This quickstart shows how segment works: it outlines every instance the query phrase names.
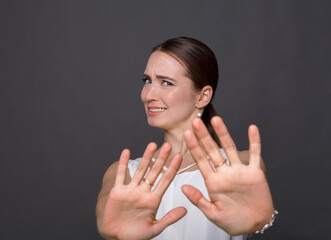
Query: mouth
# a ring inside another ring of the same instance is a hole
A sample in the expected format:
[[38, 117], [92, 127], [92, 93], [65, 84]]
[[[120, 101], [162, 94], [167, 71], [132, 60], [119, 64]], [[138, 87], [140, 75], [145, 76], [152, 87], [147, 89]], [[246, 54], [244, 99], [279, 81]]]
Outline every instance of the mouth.
[[167, 108], [159, 107], [155, 107], [149, 106], [151, 107], [147, 107], [148, 112], [148, 116], [156, 116], [160, 114], [166, 110], [167, 110]]
[[148, 111], [151, 112], [156, 112], [154, 113], [158, 112], [162, 112], [166, 110], [166, 108], [148, 108]]

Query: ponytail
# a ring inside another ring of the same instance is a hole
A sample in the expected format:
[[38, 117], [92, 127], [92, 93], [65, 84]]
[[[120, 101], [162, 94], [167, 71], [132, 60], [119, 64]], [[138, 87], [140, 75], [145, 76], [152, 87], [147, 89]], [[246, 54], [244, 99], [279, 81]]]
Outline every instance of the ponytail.
[[212, 104], [213, 103], [209, 103], [204, 109], [203, 113], [201, 118], [204, 123], [206, 126], [210, 134], [213, 139], [217, 144], [220, 148], [220, 145], [221, 147], [219, 139], [211, 124], [211, 121], [212, 117], [216, 116], [217, 114]]

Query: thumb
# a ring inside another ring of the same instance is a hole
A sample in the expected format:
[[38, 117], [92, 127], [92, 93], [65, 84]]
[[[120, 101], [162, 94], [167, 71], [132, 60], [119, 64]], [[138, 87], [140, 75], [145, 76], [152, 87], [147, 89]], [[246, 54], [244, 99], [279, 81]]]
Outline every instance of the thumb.
[[189, 200], [196, 206], [210, 219], [212, 211], [213, 211], [214, 207], [214, 206], [211, 202], [207, 200], [199, 190], [194, 187], [190, 185], [183, 185], [182, 188], [183, 193], [184, 193]]
[[155, 236], [159, 234], [167, 227], [172, 224], [176, 222], [186, 215], [187, 211], [184, 207], [178, 207], [174, 209], [173, 209], [167, 213], [167, 214], [157, 221], [156, 221], [154, 226], [152, 227], [154, 228], [153, 231], [155, 234]]

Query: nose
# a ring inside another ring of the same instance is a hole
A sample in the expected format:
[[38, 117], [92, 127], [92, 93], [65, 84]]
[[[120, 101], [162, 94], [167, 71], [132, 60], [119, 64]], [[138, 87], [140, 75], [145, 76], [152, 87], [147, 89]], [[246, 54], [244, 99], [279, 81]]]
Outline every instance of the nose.
[[157, 101], [158, 97], [158, 90], [156, 86], [152, 83], [153, 84], [146, 84], [143, 89], [142, 92], [141, 97], [143, 101], [144, 102], [148, 102]]

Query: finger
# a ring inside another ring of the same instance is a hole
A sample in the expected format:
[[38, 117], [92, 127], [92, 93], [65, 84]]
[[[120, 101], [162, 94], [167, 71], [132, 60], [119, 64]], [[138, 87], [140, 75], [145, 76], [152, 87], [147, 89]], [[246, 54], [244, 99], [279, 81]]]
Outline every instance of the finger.
[[155, 188], [153, 192], [161, 198], [168, 187], [175, 176], [181, 164], [182, 159], [182, 155], [179, 153], [177, 153], [174, 157], [169, 167], [165, 173], [163, 175], [159, 182]]
[[118, 165], [116, 177], [115, 181], [115, 185], [120, 185], [124, 184], [124, 180], [126, 175], [127, 166], [130, 156], [130, 152], [128, 149], [124, 149], [121, 154]]
[[211, 119], [211, 123], [214, 129], [220, 140], [222, 148], [223, 148], [226, 154], [231, 165], [237, 164], [241, 164], [240, 158], [239, 158], [236, 146], [224, 123], [222, 119], [220, 117], [216, 116]]
[[130, 184], [139, 185], [141, 185], [140, 184], [142, 180], [145, 175], [151, 160], [155, 151], [156, 151], [157, 145], [154, 143], [150, 143], [146, 148], [141, 161], [134, 175]]
[[204, 178], [205, 178], [212, 173], [214, 173], [214, 171], [209, 161], [206, 156], [205, 152], [202, 149], [196, 138], [192, 132], [192, 131], [187, 130], [184, 134], [185, 140], [188, 147], [193, 157], [197, 163], [200, 170]]
[[157, 221], [153, 227], [153, 231], [155, 234], [156, 235], [160, 234], [165, 228], [172, 224], [176, 222], [186, 215], [187, 211], [184, 207], [177, 207], [168, 212], [167, 214]]
[[224, 162], [225, 162], [225, 160], [221, 154], [220, 151], [219, 147], [213, 139], [210, 134], [208, 130], [203, 122], [200, 118], [197, 118], [193, 120], [192, 125], [198, 139], [202, 145], [205, 151], [214, 165], [215, 166], [216, 166]]
[[249, 149], [249, 156], [250, 154], [249, 161], [249, 165], [256, 166], [256, 167], [260, 166], [261, 156], [261, 143], [259, 131], [257, 126], [253, 125], [251, 125], [248, 130], [249, 140], [250, 144]]
[[[154, 184], [158, 176], [162, 170], [164, 165], [168, 158], [171, 151], [171, 145], [168, 143], [164, 143], [161, 149], [156, 161], [153, 165], [153, 166], [145, 178], [146, 179], [151, 183]], [[146, 188], [150, 188], [153, 186], [148, 184], [143, 184], [142, 187]]]
[[212, 218], [212, 214], [216, 212], [216, 209], [214, 205], [204, 197], [200, 191], [194, 187], [190, 185], [183, 185], [182, 188], [183, 193], [184, 193], [189, 200], [196, 206], [210, 219]]

